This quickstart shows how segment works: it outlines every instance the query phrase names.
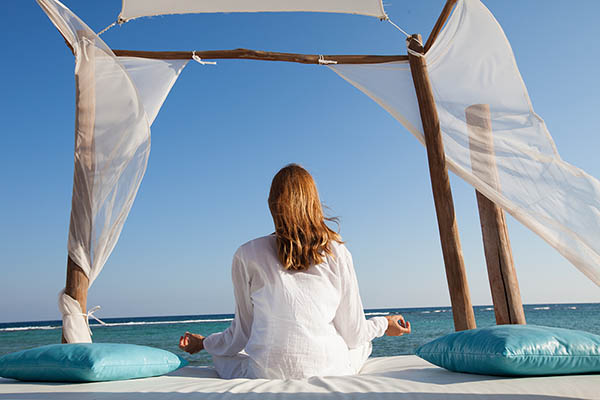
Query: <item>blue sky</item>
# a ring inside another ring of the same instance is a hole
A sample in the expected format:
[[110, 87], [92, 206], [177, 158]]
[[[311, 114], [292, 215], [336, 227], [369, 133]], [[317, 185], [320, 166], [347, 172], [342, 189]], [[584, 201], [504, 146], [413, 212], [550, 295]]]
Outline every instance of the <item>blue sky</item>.
[[[449, 301], [424, 149], [402, 126], [376, 104], [325, 67], [270, 62], [223, 60], [213, 67], [190, 63], [171, 92], [152, 128], [152, 148], [148, 169], [118, 245], [89, 293], [88, 305], [102, 305], [100, 317], [234, 312], [229, 263], [236, 248], [246, 241], [273, 231], [266, 201], [271, 178], [282, 165], [296, 161], [312, 171], [330, 215], [340, 216], [342, 234], [354, 257], [364, 303], [367, 308], [449, 305]], [[2, 50], [0, 112], [0, 179], [2, 183], [0, 215], [0, 321], [59, 319], [56, 296], [65, 283], [66, 249], [72, 185], [74, 108], [73, 56], [35, 1], [7, 0], [0, 18]], [[512, 45], [536, 112], [545, 120], [563, 159], [600, 178], [598, 115], [600, 107], [600, 80], [596, 75], [600, 52], [596, 40], [600, 33], [595, 17], [600, 11], [600, 3], [590, 0], [573, 3], [539, 0], [523, 1], [484, 0], [502, 25]], [[404, 36], [389, 24], [365, 16], [278, 13], [169, 16], [136, 20], [106, 32], [102, 38], [113, 48], [160, 50], [199, 50], [244, 48], [317, 54], [405, 54]], [[547, 244], [509, 216], [509, 230], [524, 303], [600, 302], [600, 290]], [[491, 304], [473, 188], [451, 174], [452, 186], [473, 304]], [[428, 35], [445, 1], [388, 0], [385, 5], [391, 19], [408, 31]], [[97, 32], [113, 21], [121, 8], [118, 0], [87, 1], [65, 0], [66, 4]]]

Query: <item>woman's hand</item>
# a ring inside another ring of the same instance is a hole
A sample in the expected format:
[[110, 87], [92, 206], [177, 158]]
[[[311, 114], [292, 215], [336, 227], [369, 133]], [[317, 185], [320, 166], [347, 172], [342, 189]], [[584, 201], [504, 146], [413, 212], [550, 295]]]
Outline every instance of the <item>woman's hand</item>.
[[185, 335], [180, 337], [179, 345], [180, 349], [192, 354], [196, 353], [204, 349], [203, 343], [205, 338], [201, 335], [188, 332], [186, 332]]
[[389, 336], [400, 336], [404, 334], [408, 334], [411, 333], [411, 326], [410, 322], [404, 320], [403, 316], [398, 314], [399, 315], [389, 315], [385, 316], [388, 321], [388, 327], [385, 334]]

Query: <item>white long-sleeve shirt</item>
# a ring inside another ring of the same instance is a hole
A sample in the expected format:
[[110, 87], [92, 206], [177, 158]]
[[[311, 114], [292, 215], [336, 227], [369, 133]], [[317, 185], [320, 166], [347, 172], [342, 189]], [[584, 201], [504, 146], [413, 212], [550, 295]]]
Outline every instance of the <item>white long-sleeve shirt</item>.
[[383, 317], [365, 318], [351, 255], [343, 244], [331, 242], [332, 255], [327, 255], [323, 263], [312, 266], [305, 271], [285, 271], [277, 258], [275, 235], [269, 235], [251, 241], [241, 246], [234, 255], [232, 266], [232, 276], [236, 306], [234, 319], [227, 330], [208, 336], [204, 342], [205, 349], [212, 355], [217, 371], [222, 378], [242, 377], [255, 378], [302, 378], [311, 376], [344, 375], [357, 373], [370, 353], [372, 339], [383, 335], [387, 327], [387, 319]]

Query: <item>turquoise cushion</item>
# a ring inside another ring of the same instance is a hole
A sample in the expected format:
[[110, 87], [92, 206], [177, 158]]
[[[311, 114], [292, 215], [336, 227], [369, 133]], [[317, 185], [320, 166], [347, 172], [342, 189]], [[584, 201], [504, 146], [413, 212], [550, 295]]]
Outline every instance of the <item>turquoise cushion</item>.
[[477, 329], [453, 333], [439, 338], [419, 347], [416, 351], [416, 355], [434, 364], [452, 371], [491, 375], [510, 376], [533, 376], [574, 374], [600, 372], [600, 336], [581, 331], [558, 328], [529, 325], [502, 325]]
[[15, 379], [26, 381], [90, 382], [120, 380], [162, 375], [175, 370], [187, 364], [185, 360], [168, 351], [150, 347], [127, 344], [105, 343], [83, 343], [79, 344], [61, 344], [49, 345], [7, 354], [0, 358], [0, 376]]

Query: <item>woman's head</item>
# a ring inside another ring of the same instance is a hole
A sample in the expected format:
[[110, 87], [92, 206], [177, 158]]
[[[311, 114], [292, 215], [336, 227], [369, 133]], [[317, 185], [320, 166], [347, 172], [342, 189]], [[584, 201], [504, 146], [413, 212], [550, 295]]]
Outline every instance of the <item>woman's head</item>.
[[289, 164], [280, 170], [275, 176], [272, 182], [268, 201], [275, 228], [277, 239], [277, 251], [279, 260], [285, 269], [306, 270], [310, 265], [322, 263], [325, 252], [330, 254], [329, 244], [333, 240], [341, 242], [340, 236], [326, 225], [325, 220], [335, 220], [335, 218], [325, 218], [323, 212], [315, 182], [310, 174], [302, 167], [296, 164]]

